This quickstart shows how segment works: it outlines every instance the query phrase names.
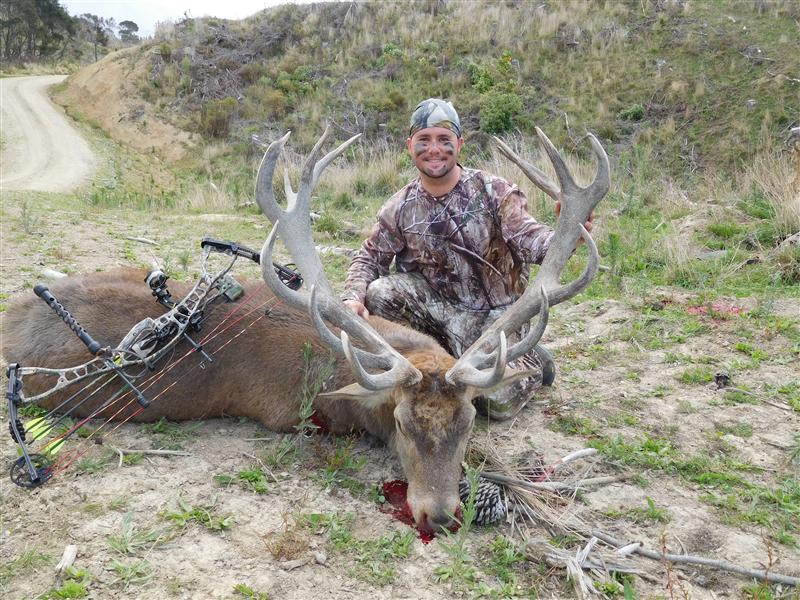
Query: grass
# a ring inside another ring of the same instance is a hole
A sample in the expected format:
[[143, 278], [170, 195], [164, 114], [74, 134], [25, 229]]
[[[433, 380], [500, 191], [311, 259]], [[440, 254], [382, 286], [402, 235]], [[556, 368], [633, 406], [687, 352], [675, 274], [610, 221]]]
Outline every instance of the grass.
[[[589, 441], [589, 446], [597, 448], [606, 459], [621, 466], [635, 467], [680, 477], [686, 481], [699, 486], [703, 492], [700, 496], [701, 500], [720, 509], [724, 521], [737, 526], [753, 525], [766, 528], [772, 538], [782, 544], [795, 545], [794, 534], [798, 529], [798, 518], [800, 514], [800, 490], [795, 479], [789, 478], [778, 481], [776, 485], [771, 486], [747, 480], [746, 474], [759, 472], [758, 468], [725, 455], [713, 456], [706, 454], [684, 455], [668, 439], [644, 437], [630, 442], [620, 437], [607, 437]], [[648, 504], [648, 509], [659, 510]]]
[[362, 469], [367, 464], [367, 456], [355, 457], [353, 453], [355, 442], [354, 438], [339, 437], [341, 438], [334, 438], [332, 447], [323, 443], [315, 444], [316, 461], [322, 468], [313, 478], [325, 488], [336, 487], [346, 489], [356, 496], [370, 494], [367, 486], [352, 476]]
[[269, 595], [266, 593], [257, 591], [245, 584], [240, 583], [234, 586], [233, 591], [239, 596], [245, 598], [249, 600], [269, 600]]
[[143, 551], [162, 546], [169, 542], [173, 536], [169, 530], [162, 528], [156, 528], [144, 530], [139, 528], [133, 521], [133, 512], [128, 512], [123, 517], [121, 522], [119, 534], [109, 536], [107, 539], [108, 546], [120, 554], [125, 555], [133, 555]]
[[27, 550], [16, 558], [4, 562], [0, 567], [0, 586], [4, 585], [19, 576], [34, 570], [41, 566], [52, 563], [52, 558], [48, 555], [37, 550]]
[[73, 599], [86, 598], [89, 594], [88, 585], [92, 578], [89, 572], [83, 569], [77, 569], [73, 567], [68, 567], [63, 574], [63, 583], [58, 587], [52, 588], [40, 596], [38, 600], [52, 600]]
[[153, 439], [150, 445], [155, 449], [184, 450], [184, 445], [188, 440], [195, 439], [197, 430], [202, 427], [202, 423], [179, 424], [171, 422], [162, 417], [158, 422], [142, 425], [142, 430], [152, 435]]
[[316, 535], [327, 534], [328, 544], [331, 549], [346, 556], [353, 561], [354, 566], [350, 571], [351, 575], [372, 585], [383, 586], [393, 582], [396, 574], [395, 564], [401, 560], [409, 557], [415, 536], [411, 530], [391, 532], [374, 539], [361, 539], [355, 536], [351, 529], [353, 515], [338, 516], [321, 513], [306, 513], [301, 516], [300, 522]]
[[126, 588], [130, 585], [141, 585], [151, 580], [154, 575], [152, 565], [146, 560], [135, 561], [130, 563], [125, 563], [117, 560], [113, 560], [111, 566], [117, 576], [110, 584]]
[[178, 498], [178, 510], [170, 511], [164, 511], [160, 514], [162, 518], [175, 524], [177, 527], [184, 528], [193, 523], [197, 524], [211, 531], [223, 531], [231, 528], [235, 522], [235, 518], [231, 515], [223, 516], [217, 514], [214, 506], [203, 506], [205, 505], [191, 506], [182, 499]]
[[251, 490], [257, 494], [266, 494], [269, 490], [267, 479], [267, 475], [260, 469], [252, 468], [237, 472], [236, 476], [226, 475], [215, 475], [213, 479], [217, 483], [224, 486], [229, 486], [235, 483], [240, 484], [243, 488]]

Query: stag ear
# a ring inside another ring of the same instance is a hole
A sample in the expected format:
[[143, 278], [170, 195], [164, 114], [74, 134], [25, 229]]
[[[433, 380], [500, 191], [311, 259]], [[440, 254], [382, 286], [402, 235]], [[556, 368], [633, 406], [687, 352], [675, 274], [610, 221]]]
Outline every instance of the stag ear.
[[354, 383], [334, 391], [319, 394], [317, 397], [327, 399], [335, 400], [356, 401], [362, 404], [365, 408], [374, 409], [388, 402], [391, 395], [392, 388], [376, 391], [369, 390], [356, 383]]
[[523, 379], [534, 376], [541, 372], [538, 370], [519, 370], [507, 367], [501, 380], [495, 385], [489, 388], [481, 388], [471, 387], [471, 398], [484, 395], [488, 395], [495, 391], [503, 388]]

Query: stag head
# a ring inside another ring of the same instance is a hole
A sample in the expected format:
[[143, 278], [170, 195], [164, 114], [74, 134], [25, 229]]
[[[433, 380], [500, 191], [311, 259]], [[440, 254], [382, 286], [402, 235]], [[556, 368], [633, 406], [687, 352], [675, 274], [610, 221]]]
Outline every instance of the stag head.
[[[525, 353], [537, 343], [546, 328], [548, 304], [565, 300], [584, 288], [597, 270], [597, 250], [581, 225], [607, 189], [608, 161], [598, 142], [591, 137], [600, 167], [595, 183], [586, 189], [576, 187], [553, 148], [561, 189], [501, 145], [501, 150], [524, 170], [535, 170], [534, 184], [562, 200], [562, 215], [567, 215], [571, 230], [566, 234], [557, 229], [556, 237], [571, 236], [572, 241], [553, 243], [557, 256], [545, 258], [545, 275], [536, 280], [519, 301], [456, 361], [430, 337], [372, 315], [368, 321], [354, 314], [334, 295], [314, 246], [309, 215], [312, 192], [323, 170], [360, 136], [353, 137], [317, 161], [316, 157], [329, 133], [327, 128], [303, 164], [298, 192], [293, 192], [287, 173], [283, 174], [288, 207], [282, 209], [275, 200], [272, 183], [276, 163], [289, 134], [269, 145], [261, 164], [256, 180], [256, 200], [274, 226], [261, 251], [262, 275], [274, 294], [286, 302], [308, 312], [320, 337], [349, 363], [356, 382], [337, 390], [319, 395], [319, 400], [355, 403], [363, 413], [365, 427], [382, 438], [398, 452], [408, 483], [408, 502], [418, 528], [434, 532], [451, 525], [453, 517], [460, 512], [458, 485], [468, 439], [475, 421], [474, 396], [499, 388], [530, 374], [505, 367], [507, 362]], [[274, 242], [279, 234], [310, 289], [291, 290], [282, 284], [270, 267]], [[583, 234], [590, 249], [590, 262], [581, 278], [566, 286], [558, 286], [558, 278], [579, 236]], [[539, 313], [539, 321], [522, 340], [508, 348], [506, 338]]]

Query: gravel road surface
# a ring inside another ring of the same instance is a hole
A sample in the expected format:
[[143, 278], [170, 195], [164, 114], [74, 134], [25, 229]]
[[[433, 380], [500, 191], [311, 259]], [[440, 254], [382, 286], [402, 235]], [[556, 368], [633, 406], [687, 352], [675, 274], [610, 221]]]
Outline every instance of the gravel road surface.
[[86, 142], [72, 125], [62, 109], [51, 102], [47, 94], [48, 88], [64, 79], [64, 75], [12, 77], [0, 79], [0, 134], [2, 138], [2, 153], [0, 157], [0, 191], [29, 190], [52, 192], [69, 192], [90, 177], [96, 168], [97, 160]]

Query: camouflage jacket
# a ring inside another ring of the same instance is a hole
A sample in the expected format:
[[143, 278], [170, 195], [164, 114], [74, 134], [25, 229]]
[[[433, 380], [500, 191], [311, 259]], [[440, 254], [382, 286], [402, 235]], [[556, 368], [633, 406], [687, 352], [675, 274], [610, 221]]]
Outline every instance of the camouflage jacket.
[[395, 194], [380, 210], [376, 224], [353, 260], [347, 275], [344, 299], [354, 299], [363, 303], [368, 285], [379, 277], [388, 275], [393, 258], [397, 272], [418, 272], [445, 298], [468, 309], [482, 310], [506, 306], [518, 298], [527, 286], [530, 264], [542, 262], [553, 233], [551, 228], [538, 222], [527, 213], [527, 198], [517, 187], [498, 177], [482, 171], [462, 167], [461, 179], [447, 196], [435, 198], [425, 191], [418, 177]]

